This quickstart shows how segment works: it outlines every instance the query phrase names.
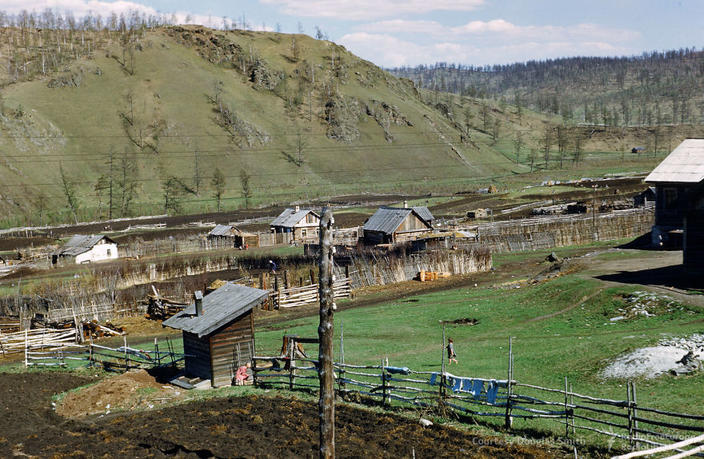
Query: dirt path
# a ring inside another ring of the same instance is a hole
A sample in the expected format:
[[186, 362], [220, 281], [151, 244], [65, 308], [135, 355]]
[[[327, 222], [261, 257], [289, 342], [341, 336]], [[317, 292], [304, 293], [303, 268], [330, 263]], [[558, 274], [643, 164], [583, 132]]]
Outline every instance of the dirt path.
[[603, 287], [598, 289], [594, 292], [592, 294], [583, 296], [579, 301], [575, 302], [567, 307], [561, 310], [548, 314], [532, 318], [526, 321], [527, 323], [540, 321], [554, 317], [570, 311], [583, 304], [589, 300], [600, 294], [604, 289]]
[[[692, 292], [692, 289], [704, 289], [704, 283], [697, 277], [688, 276], [682, 269], [682, 251], [660, 251], [629, 249], [609, 249], [603, 251], [595, 252], [579, 258], [585, 269], [577, 275], [597, 280], [608, 287], [623, 285], [640, 285], [645, 289], [661, 294], [667, 295], [682, 303], [704, 308], [704, 295]], [[622, 253], [624, 255], [606, 258], [598, 255]]]

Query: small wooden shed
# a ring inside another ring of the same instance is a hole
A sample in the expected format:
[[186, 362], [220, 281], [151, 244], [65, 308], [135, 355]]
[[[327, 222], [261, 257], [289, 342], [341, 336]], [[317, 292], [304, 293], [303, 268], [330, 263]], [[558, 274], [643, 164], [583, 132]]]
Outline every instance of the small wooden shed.
[[209, 232], [207, 236], [208, 241], [215, 247], [232, 247], [236, 248], [255, 247], [259, 246], [258, 236], [256, 234], [244, 232], [232, 225], [217, 225], [214, 229]]
[[[402, 208], [380, 207], [365, 223], [363, 227], [365, 243], [373, 245], [382, 244], [391, 244], [409, 241], [413, 240], [422, 235], [431, 232], [433, 228], [430, 223], [420, 216], [418, 212], [415, 208]], [[428, 214], [431, 213], [425, 208]]]
[[229, 282], [205, 297], [196, 291], [195, 303], [163, 322], [164, 326], [182, 330], [184, 351], [187, 356], [185, 362], [187, 375], [210, 380], [213, 387], [231, 385], [238, 367], [250, 362], [255, 352], [253, 308], [267, 300], [270, 292]]
[[317, 238], [318, 234], [318, 229], [320, 222], [320, 215], [311, 209], [301, 209], [297, 206], [294, 208], [287, 208], [277, 217], [271, 222], [270, 226], [272, 233], [289, 233], [294, 241], [308, 240]]

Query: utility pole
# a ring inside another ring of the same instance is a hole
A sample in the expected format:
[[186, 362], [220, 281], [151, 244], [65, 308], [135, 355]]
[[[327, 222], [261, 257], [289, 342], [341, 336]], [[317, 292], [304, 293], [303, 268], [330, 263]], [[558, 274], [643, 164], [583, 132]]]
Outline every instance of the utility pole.
[[320, 320], [318, 329], [319, 343], [319, 365], [318, 369], [320, 389], [319, 408], [319, 437], [320, 445], [319, 454], [320, 458], [330, 459], [335, 457], [334, 430], [334, 420], [335, 416], [334, 397], [333, 340], [333, 315], [335, 307], [334, 302], [332, 269], [333, 265], [333, 241], [332, 226], [334, 221], [331, 209], [326, 206], [323, 210], [320, 222], [320, 244], [321, 252], [319, 262], [319, 278]]
[[596, 226], [596, 216], [595, 218], [596, 210], [596, 190], [598, 186], [598, 185], [594, 184], [593, 187], [592, 212], [593, 234], [593, 239], [597, 241], [598, 237]]

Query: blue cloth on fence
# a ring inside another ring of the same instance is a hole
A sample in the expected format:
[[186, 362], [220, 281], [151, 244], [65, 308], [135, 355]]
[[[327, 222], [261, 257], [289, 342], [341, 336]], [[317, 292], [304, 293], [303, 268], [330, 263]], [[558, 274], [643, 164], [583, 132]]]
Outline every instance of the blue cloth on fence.
[[499, 387], [499, 385], [496, 380], [492, 380], [488, 383], [487, 392], [487, 402], [491, 404], [495, 404], [498, 391]]
[[429, 383], [431, 386], [436, 385], [438, 373], [431, 373], [430, 379]]
[[475, 399], [479, 399], [483, 389], [483, 384], [485, 383], [481, 380], [474, 380], [473, 383], [472, 387], [471, 392]]
[[462, 381], [464, 381], [460, 378], [455, 378], [457, 377], [453, 378], [452, 389], [453, 392], [459, 392], [461, 389]]
[[406, 367], [393, 367], [385, 366], [384, 368], [388, 373], [408, 375], [410, 373], [410, 369]]
[[465, 392], [471, 392], [472, 389], [473, 381], [471, 378], [463, 378], [462, 383], [462, 391]]

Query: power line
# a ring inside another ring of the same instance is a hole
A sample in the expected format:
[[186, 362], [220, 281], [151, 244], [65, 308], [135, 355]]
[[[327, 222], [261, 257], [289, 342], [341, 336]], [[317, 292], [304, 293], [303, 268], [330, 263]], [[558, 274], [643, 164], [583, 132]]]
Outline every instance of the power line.
[[[259, 173], [261, 174], [247, 174], [251, 177], [266, 177], [289, 176], [297, 178], [304, 176], [331, 174], [346, 174], [351, 173], [358, 174], [362, 174], [366, 172], [387, 171], [403, 171], [418, 170], [441, 169], [457, 169], [457, 165], [448, 165], [444, 166], [420, 166], [376, 168], [364, 170], [356, 169], [342, 169], [322, 171], [314, 171], [297, 173], [293, 172]], [[3, 187], [18, 187], [41, 186], [63, 186], [59, 183], [51, 183], [30, 183], [3, 185]], [[94, 184], [94, 181], [71, 181], [71, 185], [77, 185]], [[155, 178], [145, 178], [143, 179], [132, 179], [131, 182], [154, 182]], [[487, 162], [485, 163], [476, 163], [472, 165], [494, 165], [496, 162]], [[208, 180], [213, 178], [213, 176], [202, 176], [201, 180]], [[228, 175], [224, 178], [239, 178], [239, 175]], [[349, 184], [360, 183], [364, 182], [350, 182]], [[376, 181], [367, 183], [379, 183], [379, 180]], [[409, 180], [409, 182], [417, 182], [417, 180]], [[451, 177], [460, 179], [463, 177]], [[394, 181], [395, 184], [400, 181]], [[340, 184], [338, 182], [333, 185]]]

